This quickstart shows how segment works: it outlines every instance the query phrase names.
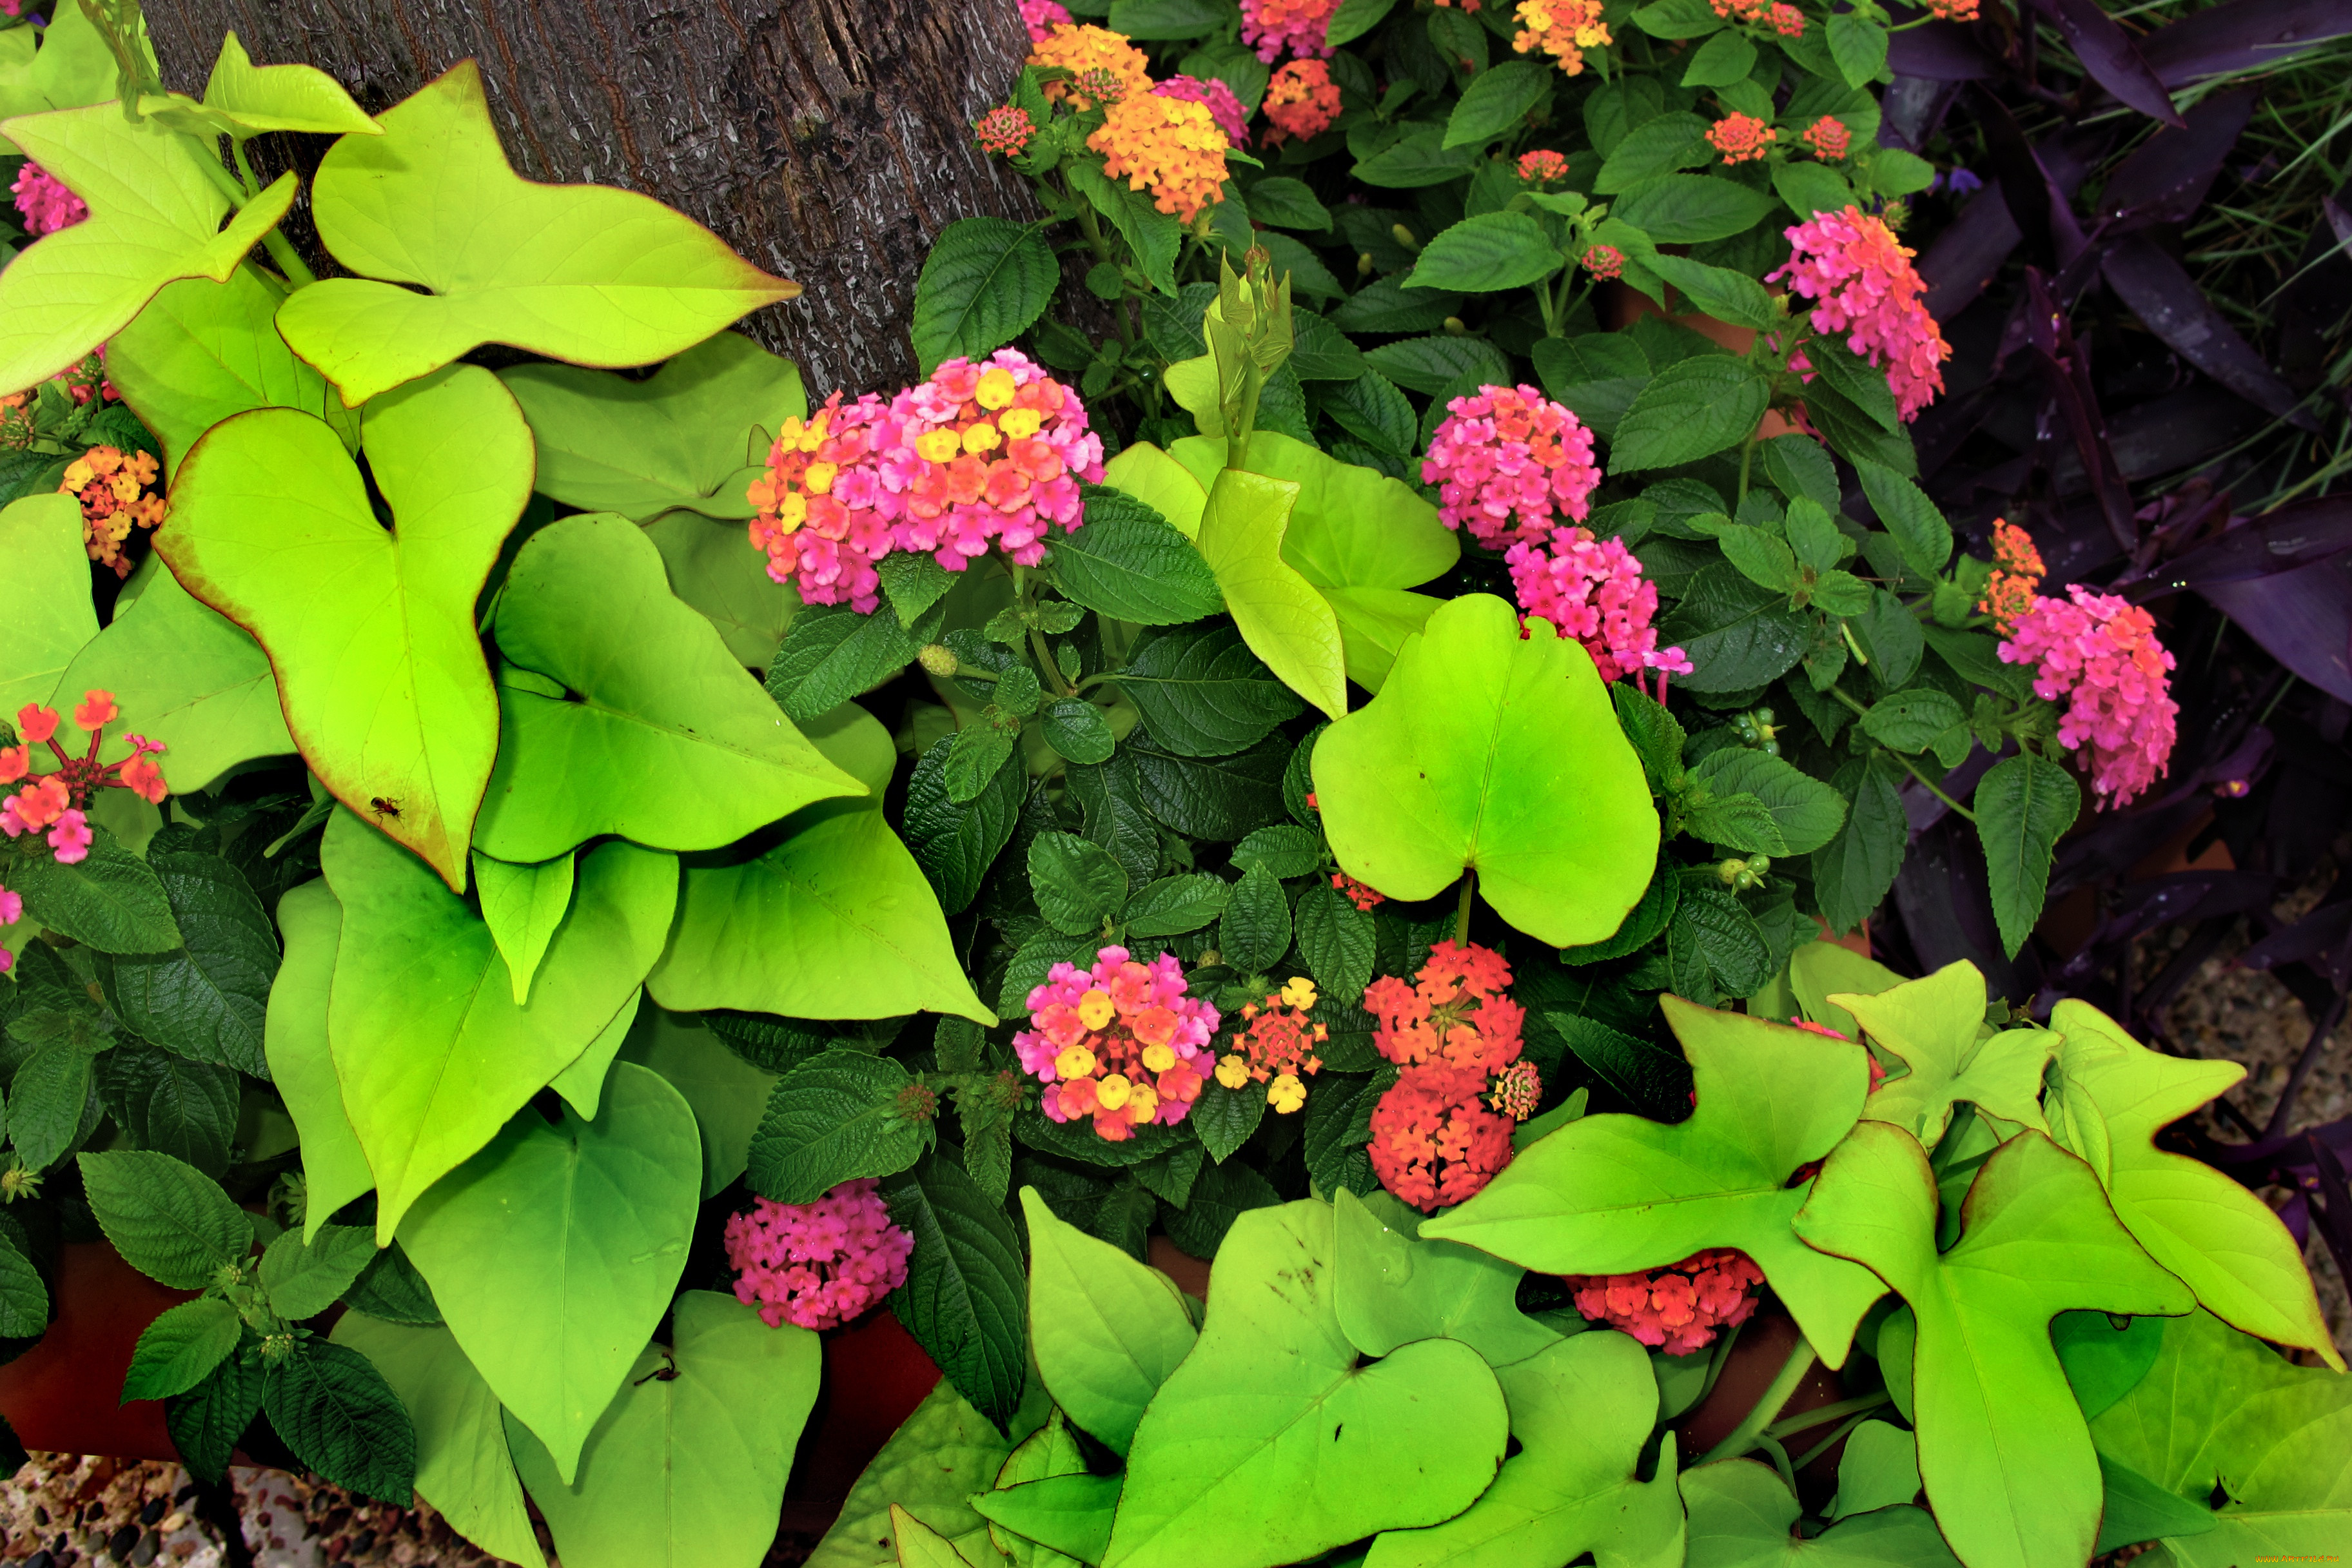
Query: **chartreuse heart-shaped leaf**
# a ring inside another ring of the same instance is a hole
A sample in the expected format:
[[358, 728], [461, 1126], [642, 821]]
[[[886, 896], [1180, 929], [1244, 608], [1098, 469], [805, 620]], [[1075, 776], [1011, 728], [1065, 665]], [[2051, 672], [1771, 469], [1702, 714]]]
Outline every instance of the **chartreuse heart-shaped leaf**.
[[1799, 1011], [1806, 1020], [1832, 1028], [1849, 1038], [1860, 1038], [1860, 1027], [1849, 1013], [1828, 999], [1833, 994], [1846, 993], [1875, 995], [1903, 984], [1900, 975], [1866, 957], [1830, 942], [1812, 942], [1800, 945], [1791, 955], [1789, 971], [1790, 986]]
[[261, 132], [279, 131], [330, 134], [382, 135], [382, 131], [331, 76], [314, 68], [298, 64], [256, 67], [233, 30], [226, 33], [204, 91], [203, 105], [228, 121], [239, 142]]
[[1826, 1363], [1841, 1366], [1861, 1316], [1885, 1289], [1868, 1268], [1803, 1245], [1790, 1226], [1814, 1183], [1789, 1183], [1800, 1167], [1824, 1157], [1855, 1123], [1864, 1105], [1868, 1072], [1861, 1047], [1750, 1016], [1702, 1008], [1669, 994], [1661, 1005], [1691, 1064], [1696, 1103], [1686, 1121], [1668, 1125], [1629, 1114], [1594, 1114], [1572, 1121], [1521, 1153], [1486, 1189], [1460, 1207], [1423, 1224], [1423, 1237], [1455, 1239], [1545, 1274], [1617, 1274], [1659, 1267], [1708, 1247], [1738, 1247], [1753, 1259]]
[[1491, 1484], [1505, 1453], [1508, 1421], [1501, 1390], [1478, 1353], [1456, 1340], [1425, 1339], [1366, 1365], [1341, 1330], [1333, 1300], [1334, 1222], [1330, 1205], [1311, 1200], [1245, 1212], [1234, 1222], [1219, 1250], [1208, 1315], [1197, 1348], [1166, 1382], [1137, 1431], [1114, 1531], [1101, 1568], [1265, 1568], [1300, 1561], [1376, 1531], [1432, 1524], [1458, 1513]]
[[752, 1308], [714, 1292], [688, 1291], [676, 1302], [672, 1347], [646, 1346], [594, 1430], [572, 1482], [562, 1482], [542, 1445], [508, 1412], [509, 1434], [524, 1483], [551, 1528], [560, 1558], [573, 1568], [757, 1568], [772, 1547], [787, 1471], [819, 1386], [823, 1361], [817, 1335], [797, 1327], [770, 1329]]
[[415, 1426], [417, 1445], [415, 1490], [466, 1539], [497, 1558], [538, 1568], [546, 1561], [537, 1543], [522, 1489], [509, 1456], [499, 1402], [447, 1327], [410, 1328], [350, 1310], [336, 1322], [331, 1338], [365, 1356], [401, 1399]]
[[12, 719], [23, 705], [50, 701], [65, 671], [99, 630], [89, 586], [89, 564], [79, 503], [68, 494], [26, 496], [0, 510], [0, 556], [9, 566], [0, 576], [0, 623], [9, 629], [0, 640], [0, 713]]
[[1020, 1198], [1028, 1226], [1031, 1258], [1030, 1319], [1038, 1370], [1057, 1404], [1081, 1426], [1122, 1457], [1129, 1451], [1137, 1424], [1157, 1391], [1193, 1346], [1196, 1335], [1181, 1293], [1168, 1277], [1057, 1218], [1031, 1187], [1023, 1187]]
[[673, 858], [615, 840], [601, 847], [580, 866], [572, 910], [551, 942], [530, 1005], [515, 1005], [508, 969], [487, 926], [412, 856], [350, 814], [339, 811], [329, 822], [321, 849], [321, 867], [344, 911], [329, 1011], [329, 1035], [347, 1113], [377, 1181], [379, 1244], [389, 1243], [407, 1209], [433, 1184], [483, 1147], [515, 1111], [587, 1049], [633, 994], [659, 952], [675, 906], [677, 873]]
[[538, 184], [515, 174], [500, 147], [476, 64], [467, 59], [377, 118], [383, 135], [341, 139], [322, 159], [311, 190], [320, 234], [329, 251], [360, 277], [332, 279], [298, 290], [279, 310], [278, 328], [297, 353], [323, 371], [354, 406], [487, 342], [500, 342], [578, 364], [613, 367], [649, 363], [678, 353], [757, 308], [797, 296], [798, 286], [754, 268], [703, 226], [646, 196], [604, 186]]
[[700, 1190], [700, 1151], [692, 1110], [656, 1073], [626, 1063], [614, 1065], [602, 1112], [592, 1121], [569, 1113], [557, 1124], [527, 1107], [486, 1147], [421, 1198], [401, 1226], [400, 1243], [426, 1280], [452, 1332], [508, 1410], [544, 1443], [557, 1470], [571, 1477], [593, 1427], [667, 1306], [684, 1266]]
[[501, 679], [499, 756], [474, 832], [477, 847], [501, 860], [530, 864], [563, 855], [591, 838], [614, 833], [655, 847], [684, 851], [717, 848], [818, 799], [861, 794], [865, 786], [824, 758], [730, 652], [709, 621], [670, 594], [659, 552], [636, 525], [609, 512], [568, 518], [534, 533], [514, 558], [494, 625], [501, 653], [515, 665], [561, 684], [561, 693], [547, 695], [541, 683]]
[[2352, 1379], [2325, 1370], [2292, 1365], [2267, 1347], [2204, 1311], [2165, 1321], [2156, 1363], [2132, 1391], [2090, 1423], [2100, 1458], [2126, 1468], [2201, 1513], [2210, 1529], [2164, 1540], [2172, 1562], [2185, 1568], [2226, 1568], [2264, 1562], [2325, 1561], [2352, 1539]]
[[[1440, 521], [1435, 509], [1412, 488], [1376, 470], [1339, 460], [1307, 444], [1276, 432], [1262, 430], [1253, 433], [1245, 464], [1250, 471], [1297, 484], [1300, 489], [1281, 541], [1280, 556], [1321, 594], [1339, 619], [1348, 677], [1375, 692], [1380, 691], [1404, 637], [1419, 630], [1440, 601], [1407, 591], [1450, 571], [1461, 557], [1458, 539]], [[1206, 487], [1223, 466], [1227, 445], [1222, 437], [1193, 437], [1176, 441], [1170, 453]]]
[[894, 1561], [899, 1568], [971, 1568], [971, 1561], [960, 1552], [953, 1542], [928, 1526], [900, 1505], [892, 1503], [887, 1510], [891, 1531], [887, 1539], [896, 1540]]
[[1680, 1488], [1688, 1510], [1688, 1568], [1958, 1568], [1958, 1563], [1928, 1511], [1913, 1506], [1890, 1507], [1847, 1519], [1819, 1535], [1805, 1537], [1795, 1531], [1801, 1506], [1774, 1470], [1755, 1460], [1736, 1459], [1701, 1467], [1683, 1474]]
[[[119, 70], [105, 40], [91, 23], [79, 0], [58, 0], [46, 29], [24, 25], [0, 34], [0, 119], [99, 103], [117, 97]], [[151, 67], [154, 58], [142, 32], [140, 42]], [[0, 154], [16, 151], [0, 139]]]
[[[716, 519], [746, 520], [756, 514], [746, 490], [763, 470], [762, 453], [750, 450], [752, 430], [775, 431], [784, 419], [806, 416], [806, 396], [796, 365], [736, 332], [722, 332], [681, 353], [644, 381], [561, 364], [531, 363], [500, 373], [525, 412], [538, 446], [537, 489], [560, 502], [586, 510], [616, 512], [641, 524], [673, 508]], [[753, 554], [740, 528], [727, 531], [734, 546]]]
[[1654, 870], [1660, 826], [1640, 762], [1619, 728], [1609, 696], [1583, 649], [1535, 625], [1525, 638], [1510, 605], [1489, 595], [1471, 595], [1446, 602], [1402, 651], [1381, 693], [1368, 707], [1336, 722], [1318, 740], [1311, 763], [1325, 832], [1343, 870], [1394, 899], [1433, 898], [1473, 868], [1486, 900], [1508, 923], [1555, 947], [1606, 939], [1640, 900]]
[[1228, 611], [1250, 648], [1294, 691], [1335, 719], [1347, 711], [1344, 649], [1335, 612], [1302, 574], [1281, 558], [1280, 546], [1297, 492], [1297, 485], [1237, 469], [1223, 469], [1210, 487], [1197, 542], [1215, 578]]
[[466, 847], [498, 746], [498, 705], [474, 620], [475, 599], [531, 489], [531, 444], [519, 409], [488, 371], [457, 365], [368, 406], [362, 433], [371, 476], [394, 514], [390, 528], [376, 518], [362, 472], [327, 424], [291, 409], [256, 409], [215, 426], [188, 453], [172, 488], [173, 515], [156, 542], [182, 585], [257, 637], [275, 668], [289, 729], [310, 766], [341, 801], [423, 857], [456, 891], [466, 887]]
[[1514, 1297], [1524, 1269], [1457, 1243], [1417, 1240], [1412, 1233], [1396, 1229], [1344, 1187], [1335, 1195], [1336, 1251], [1334, 1300], [1343, 1333], [1366, 1356], [1385, 1356], [1409, 1342], [1438, 1337], [1461, 1340], [1496, 1368], [1535, 1354], [1560, 1337], [1518, 1310]]
[[28, 387], [68, 367], [126, 325], [164, 285], [187, 277], [226, 279], [249, 248], [284, 216], [299, 184], [289, 173], [243, 205], [224, 227], [232, 203], [201, 162], [208, 152], [195, 140], [167, 130], [152, 119], [133, 123], [114, 104], [97, 103], [5, 121], [5, 135], [89, 205], [88, 218], [42, 237], [16, 256], [0, 277], [0, 386]]
[[1978, 1173], [1963, 1205], [1961, 1239], [1944, 1254], [1937, 1251], [1937, 1186], [1924, 1150], [1908, 1131], [1888, 1121], [1862, 1121], [1831, 1156], [1795, 1226], [1807, 1243], [1867, 1266], [1909, 1303], [1916, 1321], [1911, 1383], [1923, 1486], [1945, 1536], [1971, 1568], [2081, 1568], [2097, 1535], [2103, 1487], [2090, 1436], [2048, 1333], [2051, 1318], [2078, 1308], [2131, 1315], [2186, 1313], [2195, 1303], [2189, 1290], [2152, 1261], [2117, 1221], [2089, 1167], [2028, 1129], [1996, 1149]]
[[1942, 1139], [1956, 1102], [1967, 1101], [2007, 1121], [2047, 1131], [2039, 1101], [2044, 1069], [2058, 1042], [2050, 1031], [2025, 1027], [1987, 1034], [1984, 1026], [1985, 981], [1972, 963], [1960, 960], [1928, 976], [1870, 996], [1841, 992], [1828, 999], [1856, 1020], [1871, 1042], [1901, 1059], [1909, 1071], [1890, 1078], [1869, 1098], [1863, 1115], [1903, 1127], [1927, 1147]]
[[334, 427], [347, 447], [357, 447], [360, 423], [357, 413], [344, 408], [318, 371], [292, 355], [272, 323], [285, 290], [249, 266], [240, 266], [222, 282], [198, 277], [170, 284], [109, 343], [108, 377], [163, 445], [166, 468], [173, 472], [190, 447], [212, 425], [256, 407], [292, 408], [320, 417]]
[[2200, 1161], [2155, 1147], [2156, 1134], [2242, 1081], [2246, 1070], [2237, 1063], [2183, 1060], [2147, 1049], [2095, 1007], [2068, 999], [2051, 1016], [2059, 1046], [2056, 1091], [2052, 1098], [2053, 1135], [2100, 1175], [2119, 1219], [2153, 1258], [2194, 1289], [2201, 1305], [2228, 1324], [2263, 1339], [2312, 1350], [2340, 1373], [2346, 1365], [2328, 1331], [2298, 1245], [2268, 1205], [2236, 1181]]
[[190, 595], [157, 558], [133, 577], [141, 591], [78, 655], [57, 685], [61, 709], [92, 688], [112, 691], [130, 727], [167, 748], [156, 760], [172, 792], [185, 795], [202, 789], [241, 763], [294, 752], [268, 658], [255, 640], [238, 626]]
[[1387, 1531], [1374, 1542], [1364, 1568], [1524, 1568], [1527, 1564], [1570, 1562], [1590, 1551], [1601, 1568], [1679, 1568], [1684, 1562], [1682, 1510], [1675, 1489], [1675, 1437], [1667, 1436], [1652, 1480], [1635, 1479], [1641, 1455], [1658, 1414], [1658, 1384], [1640, 1344], [1622, 1333], [1593, 1331], [1554, 1342], [1538, 1353], [1497, 1370], [1520, 1451], [1506, 1460], [1493, 1485], [1465, 1512], [1429, 1529]]
[[895, 1017], [917, 1009], [953, 1014], [992, 1025], [997, 1020], [975, 994], [958, 960], [936, 897], [907, 847], [884, 820], [878, 799], [824, 802], [794, 815], [784, 840], [755, 859], [728, 866], [690, 868], [686, 874], [676, 931], [647, 983], [655, 1000], [675, 1012], [732, 1008], [809, 1018]]
[[[1105, 466], [1104, 484], [1145, 502], [1188, 539], [1196, 539], [1207, 498], [1207, 480], [1192, 473], [1163, 449], [1145, 441], [1126, 447]], [[1223, 465], [1221, 444], [1210, 477]]]
[[[1002, 1497], [1006, 1491], [1035, 1481], [1087, 1474], [1087, 1454], [1076, 1433], [1068, 1426], [1062, 1410], [1055, 1409], [1044, 1426], [1018, 1445], [996, 1476], [994, 1491], [976, 1494], [970, 1500], [990, 1521], [989, 1542], [1013, 1561], [1016, 1568], [1077, 1568], [1079, 1560], [1010, 1530], [994, 1519], [988, 1500]], [[1105, 1544], [1116, 1500], [1115, 1492], [1103, 1519]]]
[[855, 1483], [838, 1518], [810, 1555], [806, 1568], [884, 1568], [898, 1563], [894, 1505], [951, 1542], [971, 1561], [982, 1561], [992, 1550], [987, 1521], [970, 1507], [969, 1497], [992, 1486], [1018, 1443], [1043, 1426], [1052, 1406], [1041, 1382], [1033, 1378], [1007, 1433], [1001, 1432], [958, 1394], [944, 1377], [885, 1444]]
[[575, 876], [574, 858], [568, 852], [538, 863], [520, 864], [498, 859], [477, 851], [471, 857], [483, 917], [509, 970], [514, 1001], [519, 1006], [528, 1003], [530, 982], [551, 940], [568, 911]]
[[289, 890], [279, 900], [275, 913], [284, 943], [283, 959], [270, 988], [265, 1022], [265, 1051], [271, 1078], [297, 1127], [307, 1194], [305, 1238], [311, 1237], [336, 1211], [373, 1188], [375, 1180], [346, 1110], [329, 1042], [330, 998], [342, 926], [342, 909], [324, 879], [315, 879]]

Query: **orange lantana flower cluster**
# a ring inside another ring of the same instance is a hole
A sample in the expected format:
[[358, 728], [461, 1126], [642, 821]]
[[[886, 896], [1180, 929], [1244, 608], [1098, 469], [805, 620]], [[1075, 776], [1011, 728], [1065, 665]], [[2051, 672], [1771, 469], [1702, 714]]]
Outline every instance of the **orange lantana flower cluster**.
[[1519, 0], [1515, 13], [1523, 28], [1513, 38], [1513, 49], [1520, 54], [1540, 51], [1554, 57], [1565, 75], [1575, 76], [1584, 69], [1584, 51], [1608, 46], [1612, 40], [1609, 28], [1601, 22], [1602, 6], [1599, 0]]
[[1113, 104], [1103, 126], [1087, 137], [1087, 147], [1105, 155], [1105, 174], [1126, 178], [1131, 190], [1151, 189], [1157, 208], [1190, 224], [1203, 206], [1222, 201], [1230, 142], [1205, 103], [1147, 93]]
[[1274, 146], [1291, 137], [1308, 141], [1326, 131], [1342, 110], [1339, 88], [1330, 80], [1328, 65], [1318, 59], [1293, 59], [1275, 72], [1261, 106], [1273, 129], [1265, 133], [1267, 143]]
[[1777, 141], [1778, 132], [1761, 119], [1742, 113], [1733, 112], [1709, 129], [1706, 138], [1710, 144], [1724, 154], [1723, 163], [1732, 164], [1763, 159], [1770, 144]]
[[1534, 1067], [1521, 1060], [1524, 1010], [1506, 994], [1512, 977], [1501, 954], [1475, 944], [1438, 942], [1412, 983], [1384, 975], [1367, 987], [1363, 1005], [1379, 1021], [1373, 1042], [1382, 1056], [1403, 1069], [1373, 1111], [1369, 1152], [1375, 1173], [1390, 1192], [1426, 1212], [1465, 1201], [1482, 1188], [1511, 1158], [1510, 1131], [1515, 1121], [1533, 1112], [1541, 1092]]
[[1304, 1079], [1318, 1072], [1323, 1064], [1318, 1050], [1328, 1037], [1328, 1026], [1313, 1022], [1309, 1015], [1318, 997], [1312, 980], [1294, 975], [1279, 993], [1241, 1008], [1246, 1026], [1234, 1039], [1234, 1050], [1219, 1059], [1214, 1076], [1224, 1088], [1237, 1090], [1252, 1080], [1267, 1085], [1266, 1101], [1277, 1113], [1289, 1114], [1302, 1108], [1307, 1093]]
[[2004, 636], [2011, 631], [2018, 617], [2031, 609], [2046, 569], [2030, 535], [2022, 529], [2008, 523], [2005, 519], [1996, 519], [1993, 529], [1995, 565], [1984, 596], [1974, 607], [1980, 613], [1990, 615]]
[[[1079, 76], [1094, 68], [1108, 68], [1120, 87], [1123, 98], [1131, 100], [1147, 94], [1151, 85], [1147, 57], [1122, 35], [1097, 26], [1055, 25], [1049, 37], [1034, 47], [1025, 63], [1034, 66], [1061, 67]], [[1097, 108], [1097, 100], [1079, 90], [1076, 83], [1056, 79], [1045, 84], [1044, 92], [1049, 101], [1059, 101], [1066, 97], [1080, 110]]]
[[58, 492], [74, 495], [80, 503], [87, 554], [93, 561], [110, 567], [120, 578], [129, 576], [132, 565], [121, 549], [135, 525], [152, 530], [166, 518], [165, 500], [155, 490], [158, 470], [155, 457], [142, 450], [127, 454], [110, 446], [91, 447], [65, 468]]

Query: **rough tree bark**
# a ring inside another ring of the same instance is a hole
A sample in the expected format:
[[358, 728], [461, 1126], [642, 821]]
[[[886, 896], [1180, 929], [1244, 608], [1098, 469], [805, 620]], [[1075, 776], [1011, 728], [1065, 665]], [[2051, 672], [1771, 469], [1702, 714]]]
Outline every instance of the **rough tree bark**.
[[761, 311], [745, 324], [764, 343], [798, 360], [813, 392], [887, 390], [915, 374], [906, 332], [917, 275], [931, 238], [952, 219], [981, 213], [1031, 218], [1036, 211], [1019, 178], [973, 147], [971, 122], [1003, 96], [1027, 51], [1024, 29], [1005, 0], [174, 0], [148, 7], [148, 21], [169, 86], [197, 91], [228, 28], [261, 63], [309, 62], [336, 76], [372, 110], [391, 105], [467, 55], [478, 59], [510, 161], [533, 180], [606, 183], [654, 195], [703, 222], [758, 265], [804, 285], [800, 300]]

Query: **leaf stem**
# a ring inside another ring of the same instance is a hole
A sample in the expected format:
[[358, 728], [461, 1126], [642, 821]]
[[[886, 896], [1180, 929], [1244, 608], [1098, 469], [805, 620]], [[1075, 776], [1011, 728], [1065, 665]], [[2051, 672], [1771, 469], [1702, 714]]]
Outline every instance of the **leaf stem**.
[[1475, 868], [1467, 868], [1465, 874], [1454, 924], [1454, 940], [1458, 944], [1467, 944], [1476, 878]]
[[1752, 458], [1758, 444], [1758, 434], [1752, 431], [1742, 447], [1738, 494], [1734, 507], [1744, 500], [1749, 488]]
[[1746, 1454], [1767, 1430], [1817, 1360], [1817, 1352], [1801, 1335], [1784, 1365], [1740, 1425], [1698, 1461], [1701, 1465]]
[[1906, 757], [1890, 750], [1889, 753], [1926, 789], [1952, 811], [1974, 826], [1978, 820], [1972, 810], [1950, 797], [1937, 783], [1923, 773]]
[[1881, 1390], [1803, 1412], [1775, 1423], [1765, 1429], [1764, 1435], [1776, 1438], [1784, 1438], [1800, 1431], [1850, 1415], [1865, 1413], [1891, 1402], [1891, 1394]]

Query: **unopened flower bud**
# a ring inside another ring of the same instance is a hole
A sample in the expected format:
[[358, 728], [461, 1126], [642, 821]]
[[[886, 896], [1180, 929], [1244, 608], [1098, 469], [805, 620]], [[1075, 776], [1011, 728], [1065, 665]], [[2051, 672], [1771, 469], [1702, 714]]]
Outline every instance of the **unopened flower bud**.
[[1410, 251], [1418, 252], [1422, 247], [1410, 228], [1400, 221], [1391, 226], [1391, 234], [1399, 245]]
[[1444, 331], [1449, 335], [1457, 336], [1466, 335], [1468, 330], [1465, 322], [1460, 317], [1449, 316], [1443, 322]]
[[1370, 277], [1374, 270], [1374, 261], [1370, 252], [1360, 253], [1357, 265], [1357, 272], [1360, 277]]
[[940, 678], [952, 677], [958, 672], [959, 663], [956, 653], [941, 644], [929, 644], [920, 649], [918, 658], [921, 666], [928, 673]]

